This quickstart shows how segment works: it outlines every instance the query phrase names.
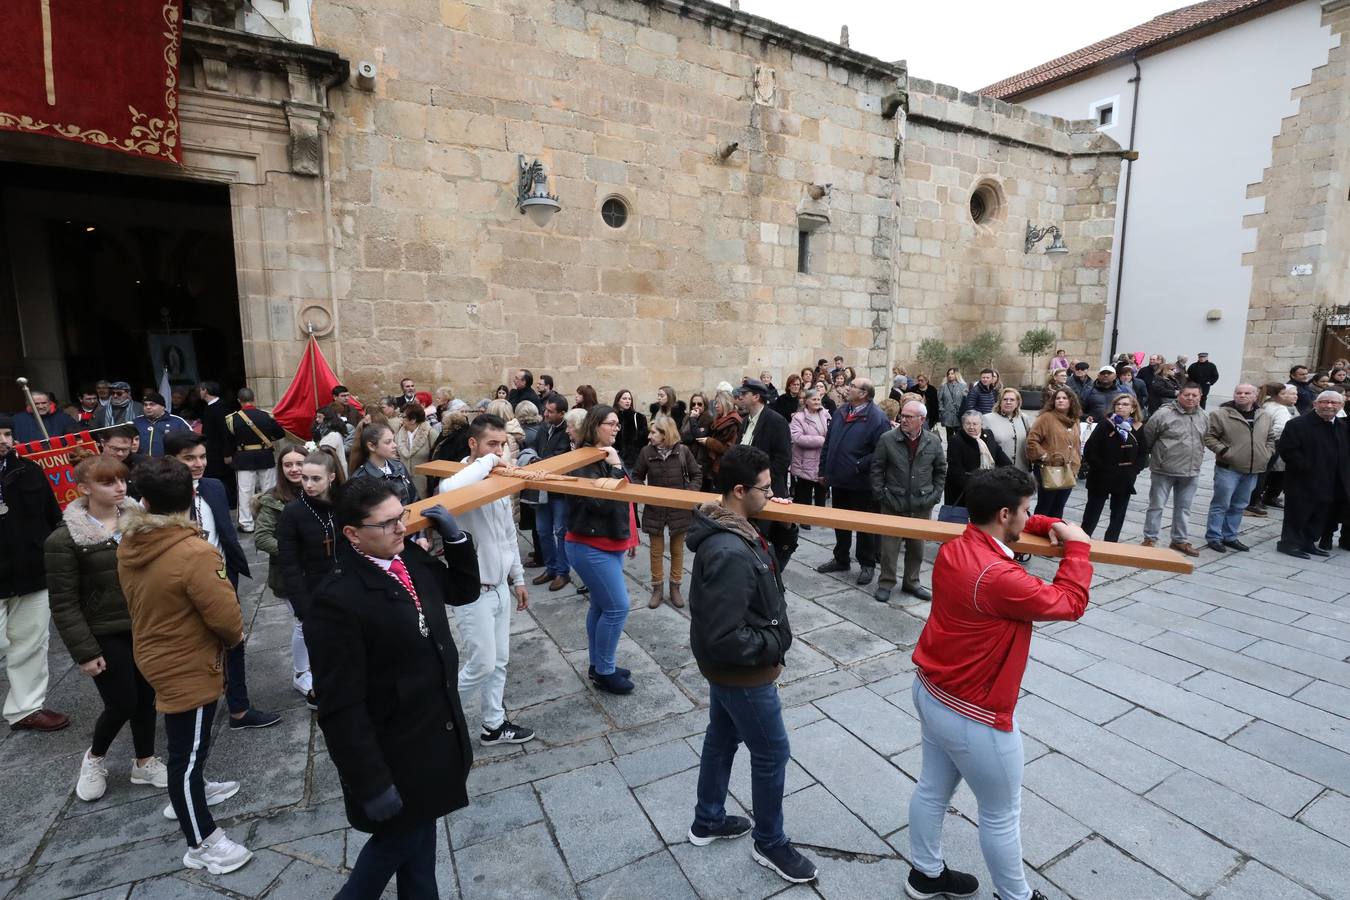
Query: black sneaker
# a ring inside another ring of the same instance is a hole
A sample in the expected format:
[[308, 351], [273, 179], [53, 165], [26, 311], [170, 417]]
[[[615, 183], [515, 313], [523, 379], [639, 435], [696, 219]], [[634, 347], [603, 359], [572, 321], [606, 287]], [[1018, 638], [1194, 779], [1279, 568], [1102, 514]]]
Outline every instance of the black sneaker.
[[629, 676], [621, 675], [617, 671], [607, 675], [598, 672], [591, 676], [592, 683], [599, 689], [608, 693], [621, 695], [631, 693], [634, 689], [634, 683], [630, 680]]
[[979, 882], [974, 876], [950, 870], [945, 865], [939, 877], [929, 877], [915, 868], [911, 868], [905, 887], [906, 894], [914, 900], [926, 900], [937, 897], [949, 897], [956, 898], [973, 896], [979, 889]]
[[850, 568], [850, 564], [846, 562], [841, 563], [836, 560], [832, 559], [817, 566], [815, 570], [819, 573], [847, 572]]
[[[625, 678], [631, 677], [631, 671], [625, 668], [616, 665], [615, 670], [615, 674], [619, 675]], [[594, 666], [588, 666], [588, 678], [590, 678], [593, 682], [597, 676], [597, 674]]]
[[689, 843], [696, 846], [706, 846], [720, 839], [733, 839], [738, 838], [750, 832], [752, 828], [752, 823], [748, 818], [731, 815], [727, 815], [721, 824], [711, 828], [700, 825], [696, 823], [690, 827], [688, 834]]
[[764, 848], [756, 841], [752, 848], [752, 858], [758, 863], [777, 873], [783, 879], [792, 883], [807, 883], [815, 880], [817, 876], [817, 866], [801, 854], [788, 842], [771, 849]]
[[282, 719], [279, 714], [261, 711], [251, 707], [239, 718], [230, 717], [229, 726], [231, 730], [238, 730], [256, 728], [265, 728], [276, 724]]
[[481, 745], [488, 746], [503, 744], [522, 744], [534, 739], [535, 733], [532, 729], [512, 723], [506, 719], [502, 724], [495, 729], [489, 730], [484, 727], [479, 739]]

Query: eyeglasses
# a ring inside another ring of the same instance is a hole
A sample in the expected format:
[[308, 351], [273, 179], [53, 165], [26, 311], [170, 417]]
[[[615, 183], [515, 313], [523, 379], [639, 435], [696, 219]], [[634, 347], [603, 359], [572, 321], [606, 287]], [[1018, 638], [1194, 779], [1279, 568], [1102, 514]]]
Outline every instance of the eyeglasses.
[[747, 490], [754, 490], [763, 492], [766, 497], [773, 497], [773, 489], [771, 485], [759, 486], [761, 485], [754, 485], [747, 488]]
[[611, 421], [607, 420], [601, 423], [602, 425], [612, 427], [619, 427], [621, 423], [617, 420]]
[[410, 510], [405, 508], [399, 516], [377, 523], [361, 523], [356, 527], [363, 528], [374, 528], [386, 533], [393, 531], [401, 524], [406, 524], [410, 516]]
[[920, 414], [902, 414], [900, 415], [900, 419], [922, 419], [925, 417]]

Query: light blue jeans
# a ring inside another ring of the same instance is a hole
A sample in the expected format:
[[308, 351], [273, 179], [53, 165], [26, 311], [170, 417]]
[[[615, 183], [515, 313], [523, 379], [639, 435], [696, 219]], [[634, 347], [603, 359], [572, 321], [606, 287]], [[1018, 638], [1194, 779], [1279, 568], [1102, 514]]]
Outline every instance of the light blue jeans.
[[1207, 518], [1206, 542], [1229, 542], [1237, 539], [1244, 512], [1258, 479], [1257, 473], [1243, 474], [1232, 469], [1215, 466], [1213, 492]]
[[964, 778], [977, 798], [980, 846], [995, 889], [1003, 900], [1028, 900], [1032, 895], [1023, 870], [1020, 836], [1020, 805], [1024, 755], [1022, 736], [1014, 720], [1012, 732], [1003, 732], [959, 714], [936, 700], [916, 677], [911, 693], [922, 727], [923, 751], [921, 777], [909, 803], [909, 830], [913, 866], [929, 877], [940, 877], [944, 864], [941, 839], [944, 818], [957, 785]]
[[615, 654], [630, 608], [630, 602], [624, 579], [623, 562], [625, 551], [611, 551], [601, 550], [582, 543], [568, 541], [567, 557], [583, 582], [590, 589], [588, 610], [586, 622], [590, 662], [599, 674], [613, 674], [615, 667]]

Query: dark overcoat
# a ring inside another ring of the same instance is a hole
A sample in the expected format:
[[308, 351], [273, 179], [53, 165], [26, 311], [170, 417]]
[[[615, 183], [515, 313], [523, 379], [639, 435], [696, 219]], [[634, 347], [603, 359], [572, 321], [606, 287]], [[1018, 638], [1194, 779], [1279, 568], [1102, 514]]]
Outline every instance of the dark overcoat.
[[[305, 640], [310, 651], [319, 722], [342, 785], [350, 825], [363, 832], [396, 832], [433, 821], [468, 804], [466, 781], [472, 762], [472, 749], [457, 690], [458, 657], [445, 607], [466, 605], [478, 599], [481, 584], [472, 539], [467, 537], [462, 543], [445, 545], [445, 565], [414, 544], [401, 552], [419, 599], [431, 635], [420, 635], [414, 599], [393, 576], [342, 542], [334, 572], [317, 587], [305, 622]], [[399, 815], [378, 824], [366, 815], [363, 804], [385, 792], [390, 785], [396, 786], [404, 805]]]

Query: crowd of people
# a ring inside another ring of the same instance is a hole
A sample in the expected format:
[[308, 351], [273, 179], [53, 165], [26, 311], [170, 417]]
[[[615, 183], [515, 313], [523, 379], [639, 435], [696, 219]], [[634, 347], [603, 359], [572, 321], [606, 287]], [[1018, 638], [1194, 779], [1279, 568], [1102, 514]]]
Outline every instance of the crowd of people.
[[[917, 890], [969, 883], [942, 867], [935, 832], [954, 784], [949, 755], [975, 721], [1005, 732], [1024, 660], [1010, 659], [995, 692], [941, 638], [974, 625], [943, 613], [942, 593], [989, 557], [1001, 567], [993, 592], [1044, 597], [1043, 618], [1081, 616], [1086, 600], [1085, 552], [1065, 556], [1074, 581], [1051, 590], [1003, 555], [1022, 529], [1082, 543], [1108, 515], [1105, 540], [1118, 541], [1139, 473], [1151, 469], [1143, 544], [1161, 543], [1165, 508], [1173, 507], [1167, 546], [1193, 557], [1189, 515], [1206, 451], [1216, 458], [1203, 544], [1216, 553], [1248, 550], [1237, 535], [1242, 518], [1285, 508], [1279, 551], [1302, 559], [1350, 546], [1350, 425], [1343, 416], [1349, 364], [1321, 375], [1297, 365], [1286, 384], [1236, 385], [1228, 402], [1205, 408], [1219, 372], [1203, 353], [1195, 364], [1121, 359], [1097, 371], [1060, 353], [1052, 359], [1039, 413], [1023, 409], [1024, 395], [988, 367], [970, 385], [952, 368], [939, 383], [896, 367], [886, 396], [837, 357], [787, 374], [780, 391], [767, 371], [682, 398], [667, 384], [647, 400], [621, 388], [606, 405], [588, 383], [566, 394], [523, 367], [491, 397], [470, 406], [444, 387], [434, 397], [405, 378], [397, 395], [363, 407], [342, 384], [316, 413], [310, 442], [294, 441], [245, 387], [227, 404], [212, 381], [171, 397], [102, 381], [65, 411], [39, 390], [30, 409], [0, 417], [0, 572], [9, 683], [3, 714], [14, 730], [54, 731], [71, 721], [47, 706], [49, 621], [104, 703], [76, 775], [75, 796], [93, 802], [108, 791], [110, 745], [130, 724], [133, 754], [126, 770], [131, 784], [169, 792], [164, 816], [178, 821], [188, 846], [183, 864], [219, 875], [246, 865], [252, 854], [216, 826], [209, 810], [240, 791], [240, 782], [205, 779], [214, 717], [223, 695], [231, 730], [269, 727], [281, 718], [250, 703], [239, 582], [251, 575], [241, 533], [269, 558], [268, 589], [291, 606], [291, 684], [320, 719], [354, 826], [373, 833], [341, 897], [376, 897], [394, 876], [408, 896], [435, 896], [433, 819], [465, 804], [471, 745], [525, 744], [535, 731], [505, 717], [512, 615], [529, 607], [527, 580], [556, 592], [575, 582], [587, 603], [588, 679], [597, 690], [623, 696], [640, 688], [619, 654], [630, 604], [623, 566], [648, 535], [651, 607], [689, 608], [692, 648], [712, 697], [691, 840], [696, 846], [753, 832], [755, 859], [792, 882], [812, 880], [816, 868], [787, 841], [781, 815], [782, 780], [789, 752], [774, 683], [792, 639], [780, 579], [799, 542], [799, 526], [757, 517], [771, 501], [970, 523], [966, 536], [940, 552], [930, 587], [922, 584], [923, 542], [835, 529], [832, 557], [816, 570], [857, 574], [883, 604], [898, 590], [935, 605], [918, 650], [915, 702], [925, 729], [924, 775], [911, 808]], [[604, 458], [571, 474], [719, 494], [692, 512], [530, 490], [454, 516], [433, 505], [426, 535], [406, 531], [406, 505], [581, 446], [603, 450]], [[39, 467], [16, 452], [15, 443], [40, 439], [92, 429], [100, 450], [73, 455], [78, 498], [61, 511]], [[727, 815], [723, 802], [737, 742], [752, 753], [756, 820]], [[448, 479], [419, 481], [415, 467], [433, 458], [465, 463]], [[1081, 530], [1062, 521], [1067, 502], [1082, 480], [1087, 493]], [[1000, 856], [995, 881], [1019, 891], [1011, 849], [984, 848]], [[1008, 843], [1017, 810], [990, 800], [989, 819]], [[164, 759], [156, 755], [158, 716], [163, 715]], [[460, 644], [451, 639], [446, 606], [453, 606]], [[685, 595], [685, 546], [695, 555]], [[979, 617], [1017, 618], [993, 605]]]

